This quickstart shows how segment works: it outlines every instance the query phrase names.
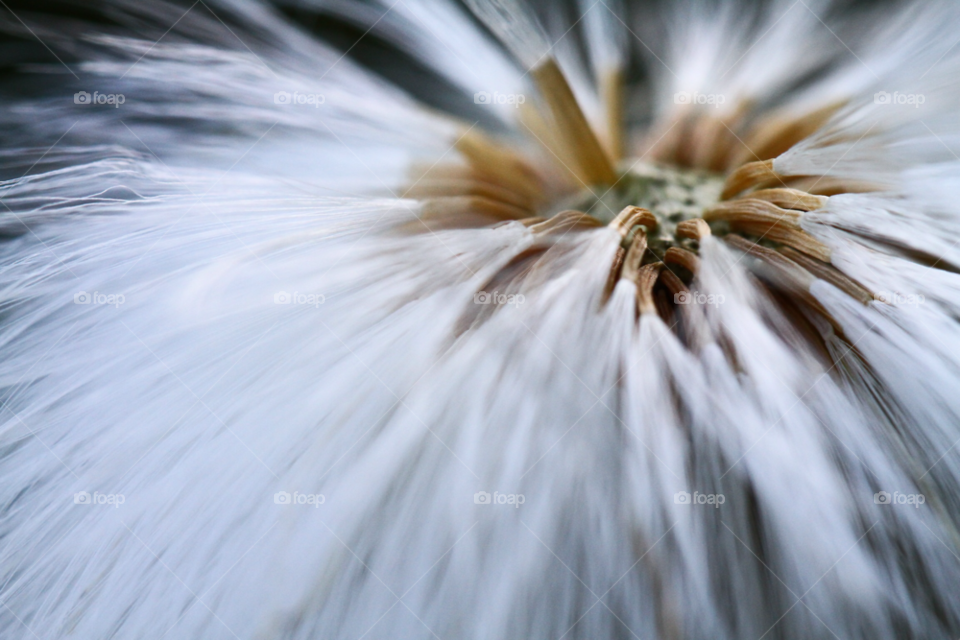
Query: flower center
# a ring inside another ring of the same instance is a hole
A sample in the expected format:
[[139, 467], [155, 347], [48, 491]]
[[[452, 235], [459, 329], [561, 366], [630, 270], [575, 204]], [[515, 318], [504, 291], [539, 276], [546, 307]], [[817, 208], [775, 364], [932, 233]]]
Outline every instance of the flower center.
[[[704, 212], [714, 207], [719, 201], [724, 185], [724, 176], [706, 171], [649, 164], [634, 164], [622, 176], [613, 188], [602, 191], [586, 191], [578, 196], [569, 208], [586, 212], [606, 224], [610, 224], [625, 207], [633, 206], [648, 210], [653, 216], [655, 223], [646, 225], [648, 255], [644, 257], [644, 263], [663, 259], [669, 249], [673, 247], [695, 250], [695, 240], [678, 234], [677, 225], [684, 221], [703, 217]], [[631, 233], [625, 238], [627, 245], [633, 237]]]

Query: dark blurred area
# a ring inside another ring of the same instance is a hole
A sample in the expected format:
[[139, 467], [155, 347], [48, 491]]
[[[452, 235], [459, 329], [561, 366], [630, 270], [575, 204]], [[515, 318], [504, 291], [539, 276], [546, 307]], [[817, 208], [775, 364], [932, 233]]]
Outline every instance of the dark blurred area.
[[[403, 20], [392, 20], [390, 4], [363, 0], [269, 0], [263, 4], [230, 0], [3, 0], [0, 4], [0, 99], [6, 108], [0, 111], [0, 178], [5, 179], [58, 166], [67, 161], [45, 151], [56, 144], [58, 150], [96, 145], [117, 145], [142, 153], [150, 151], [131, 132], [116, 126], [109, 136], [87, 122], [89, 114], [78, 112], [75, 128], [44, 114], [64, 114], [64, 100], [95, 85], [103, 92], [125, 93], [144, 103], [162, 95], [163, 87], [131, 84], [131, 79], [91, 73], [89, 64], [117, 55], [105, 46], [104, 38], [135, 39], [150, 47], [181, 42], [204, 43], [225, 51], [250, 52], [269, 61], [296, 60], [297, 48], [274, 37], [269, 25], [281, 22], [296, 24], [305, 37], [320, 41], [370, 72], [399, 87], [425, 105], [496, 131], [503, 126], [461, 89], [398, 43], [404, 39]], [[650, 114], [642, 90], [649, 74], [639, 43], [630, 59], [626, 81], [637, 89], [627, 117], [642, 123]], [[576, 24], [583, 6], [572, 0], [536, 0], [531, 3], [546, 24]], [[858, 10], [880, 11], [900, 0], [853, 0], [831, 4], [830, 17], [856, 30]], [[654, 26], [661, 9], [669, 0], [639, 0], [620, 4], [624, 24]], [[176, 135], [230, 135], [231, 124], [209, 121], [171, 122], [168, 117], [161, 123]], [[749, 22], [769, 7], [771, 3], [754, 0], [737, 4]], [[124, 114], [125, 122], [148, 126], [161, 124], [160, 117], [142, 113]], [[582, 53], [586, 52], [582, 31], [576, 28], [556, 36], [566, 38]], [[658, 29], [650, 28], [643, 45], [654, 52], [665, 45], [656, 41]], [[5, 150], [38, 149], [36, 154], [3, 155]], [[695, 6], [705, 8], [727, 0], [696, 0]], [[318, 79], [327, 70], [317, 68]]]
[[[89, 40], [92, 33], [157, 41], [198, 40], [236, 50], [269, 46], [261, 37], [252, 12], [238, 11], [241, 4], [214, 0], [146, 0], [5, 0], [0, 7], [0, 89], [4, 96], [41, 94], [59, 83], [54, 72], [68, 73], [60, 64], [68, 65], [74, 74], [81, 75], [75, 65], [91, 57], [92, 51]], [[457, 92], [448, 81], [383, 36], [377, 29], [390, 6], [361, 0], [334, 0], [318, 2], [299, 0], [272, 0], [266, 4], [285, 19], [365, 67], [406, 90], [426, 104], [444, 110], [460, 110], [472, 103], [449, 98]], [[541, 15], [563, 14], [567, 23], [576, 23], [580, 5], [568, 0], [536, 0], [531, 3]], [[850, 0], [834, 3], [831, 12], [838, 14], [896, 4], [899, 0]], [[624, 3], [625, 23], [637, 18], [628, 14], [655, 15], [659, 5], [676, 0], [639, 0]], [[769, 3], [753, 0], [739, 3], [748, 12]], [[581, 34], [575, 29], [564, 37], [574, 38], [583, 49]], [[632, 68], [633, 75], [643, 74], [641, 69]]]

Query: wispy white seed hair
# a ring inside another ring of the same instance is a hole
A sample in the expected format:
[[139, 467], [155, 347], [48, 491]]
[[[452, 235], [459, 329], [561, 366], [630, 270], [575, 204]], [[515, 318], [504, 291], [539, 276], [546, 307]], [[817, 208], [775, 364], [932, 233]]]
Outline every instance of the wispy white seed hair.
[[[412, 165], [450, 162], [469, 125], [431, 110], [385, 79], [314, 39], [264, 3], [210, 2], [217, 19], [191, 16], [170, 42], [86, 33], [81, 63], [69, 62], [93, 90], [101, 80], [127, 96], [122, 108], [87, 111], [62, 144], [49, 148], [78, 116], [70, 95], [17, 99], [3, 115], [17, 144], [3, 150], [0, 222], [0, 631], [8, 638], [717, 638], [955, 638], [960, 631], [960, 395], [960, 160], [956, 159], [959, 51], [949, 35], [957, 9], [939, 4], [889, 16], [865, 8], [848, 15], [826, 2], [771, 3], [756, 13], [738, 6], [636, 6], [631, 31], [659, 46], [629, 42], [654, 71], [637, 90], [652, 98], [628, 132], [636, 142], [652, 119], [675, 117], [675, 91], [723, 93], [726, 107], [766, 100], [777, 114], [846, 100], [829, 123], [774, 161], [778, 173], [876, 181], [883, 190], [835, 195], [799, 224], [830, 250], [831, 265], [879, 298], [864, 304], [819, 278], [804, 291], [833, 318], [812, 328], [788, 315], [752, 273], [750, 258], [715, 237], [703, 238], [693, 290], [718, 302], [690, 308], [701, 339], [694, 349], [654, 312], [637, 315], [637, 286], [607, 279], [623, 239], [612, 227], [545, 232], [526, 220], [479, 226], [434, 224], [429, 203], [403, 197]], [[364, 8], [346, 4], [328, 9], [428, 62], [462, 92], [523, 87], [523, 73], [460, 6], [403, 0], [385, 27]], [[530, 9], [508, 0], [467, 2], [527, 68], [552, 49]], [[875, 102], [878, 91], [924, 94], [920, 107]], [[277, 92], [323, 95], [322, 107], [284, 105]], [[522, 115], [499, 109], [510, 138], [524, 131]], [[923, 504], [877, 504], [879, 492], [924, 498]], [[551, 176], [557, 161], [541, 149], [528, 161]], [[590, 17], [585, 41], [596, 42], [609, 18]], [[595, 69], [618, 55], [614, 46], [591, 59]], [[241, 44], [217, 25], [236, 26]], [[711, 507], [683, 500], [711, 495]]]

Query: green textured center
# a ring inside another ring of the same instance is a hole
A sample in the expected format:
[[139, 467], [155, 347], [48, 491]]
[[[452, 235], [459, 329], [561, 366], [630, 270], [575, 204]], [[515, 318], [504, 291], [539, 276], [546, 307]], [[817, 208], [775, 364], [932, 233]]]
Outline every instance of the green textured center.
[[704, 210], [713, 206], [719, 201], [725, 178], [722, 174], [689, 169], [682, 169], [650, 164], [635, 164], [622, 171], [620, 181], [612, 188], [594, 188], [594, 192], [586, 191], [577, 195], [565, 208], [575, 209], [586, 212], [605, 223], [609, 223], [624, 207], [632, 205], [647, 209], [655, 215], [658, 221], [658, 227], [648, 238], [648, 246], [653, 257], [660, 256], [671, 246], [680, 246], [686, 248], [690, 241], [675, 238], [676, 225], [681, 221], [702, 216]]

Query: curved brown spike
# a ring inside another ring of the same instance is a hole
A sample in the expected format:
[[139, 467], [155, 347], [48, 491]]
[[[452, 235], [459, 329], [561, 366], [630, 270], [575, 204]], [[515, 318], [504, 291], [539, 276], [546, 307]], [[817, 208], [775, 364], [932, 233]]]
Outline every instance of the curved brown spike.
[[652, 263], [643, 266], [639, 269], [636, 280], [637, 288], [637, 307], [640, 314], [656, 314], [657, 310], [653, 294], [653, 288], [656, 283], [663, 263]]
[[744, 120], [752, 109], [751, 100], [740, 100], [734, 110], [718, 116], [713, 109], [701, 110], [685, 133], [689, 148], [688, 155], [692, 166], [715, 172], [723, 172], [727, 167], [735, 145], [742, 146], [733, 132], [741, 128]]
[[529, 197], [493, 184], [474, 179], [438, 178], [431, 177], [420, 180], [409, 186], [401, 196], [405, 198], [427, 199], [431, 197], [476, 196], [518, 207], [532, 212], [533, 204]]
[[[695, 254], [685, 249], [677, 247], [669, 247], [665, 253], [664, 258], [664, 263], [677, 264], [683, 267], [692, 273], [696, 274], [699, 269], [700, 263], [700, 258]], [[663, 272], [668, 274], [668, 271]]]
[[732, 114], [721, 120], [724, 129], [721, 135], [712, 144], [712, 152], [709, 164], [706, 168], [711, 171], [719, 173], [726, 172], [728, 168], [738, 166], [747, 160], [734, 163], [730, 162], [736, 149], [743, 145], [734, 132], [742, 129], [746, 119], [755, 107], [755, 101], [741, 98]]
[[633, 282], [637, 282], [638, 274], [641, 268], [642, 260], [647, 248], [647, 238], [643, 230], [639, 230], [634, 237], [624, 259], [621, 277]]
[[690, 132], [689, 139], [692, 152], [690, 156], [690, 165], [697, 168], [709, 169], [714, 155], [720, 149], [724, 147], [723, 143], [730, 135], [728, 125], [721, 119], [709, 114], [703, 114], [695, 121]]
[[700, 218], [685, 220], [677, 224], [676, 229], [676, 236], [681, 237], [690, 238], [698, 241], [711, 235], [711, 230], [706, 221]]
[[653, 293], [653, 298], [657, 314], [664, 323], [668, 325], [675, 335], [677, 335], [675, 317], [675, 307], [671, 295], [662, 288], [654, 288]]
[[601, 306], [605, 305], [609, 300], [616, 285], [620, 278], [621, 270], [626, 256], [626, 252], [622, 247], [618, 247], [605, 284]]
[[825, 207], [829, 199], [827, 196], [814, 195], [797, 189], [787, 188], [772, 188], [754, 191], [749, 194], [749, 199], [763, 200], [785, 209], [792, 209], [807, 212]]
[[773, 160], [765, 160], [747, 163], [741, 166], [728, 176], [720, 199], [726, 200], [741, 193], [747, 189], [764, 183], [773, 182], [779, 183], [781, 177], [773, 170]]
[[762, 261], [766, 268], [761, 270], [762, 274], [782, 288], [812, 299], [809, 295], [809, 288], [813, 281], [813, 276], [800, 266], [776, 251], [757, 244], [735, 234], [728, 234], [722, 239], [728, 244], [738, 250]]
[[615, 164], [621, 160], [624, 154], [623, 143], [626, 136], [624, 132], [625, 123], [624, 112], [624, 93], [625, 89], [624, 72], [619, 68], [613, 68], [600, 76], [600, 92], [605, 114], [606, 127], [605, 136], [605, 144], [611, 159]]
[[519, 223], [527, 227], [531, 227], [532, 226], [546, 221], [548, 218], [540, 216], [535, 217], [525, 218], [518, 220]]
[[827, 197], [847, 193], [864, 193], [882, 191], [886, 188], [879, 184], [856, 180], [823, 176], [803, 176], [801, 177], [785, 178], [785, 182], [792, 187], [815, 195]]
[[433, 164], [423, 162], [413, 161], [408, 171], [408, 180], [411, 185], [423, 181], [435, 179], [440, 180], [480, 180], [473, 168], [468, 165], [450, 162], [441, 162]]
[[802, 214], [795, 210], [781, 208], [771, 202], [750, 198], [745, 198], [721, 203], [703, 213], [703, 218], [708, 221], [718, 221], [722, 220], [734, 223], [746, 223], [788, 226], [792, 228], [799, 228], [799, 222]]
[[752, 132], [745, 142], [745, 150], [736, 158], [742, 163], [750, 158], [769, 159], [777, 157], [805, 138], [809, 136], [822, 127], [833, 114], [835, 114], [847, 101], [839, 101], [822, 107], [798, 117], [794, 116], [777, 116], [766, 118], [752, 127]]
[[549, 114], [538, 108], [531, 102], [525, 102], [519, 106], [518, 121], [527, 134], [536, 141], [548, 157], [553, 157], [557, 181], [563, 183], [563, 188], [574, 189], [583, 189], [583, 184], [576, 172], [577, 162], [563, 142], [556, 127], [549, 119]]
[[736, 229], [758, 237], [791, 247], [823, 262], [829, 263], [832, 255], [830, 248], [820, 242], [805, 231], [784, 225], [747, 222], [738, 221], [732, 224]]
[[572, 153], [577, 162], [578, 176], [587, 186], [595, 184], [613, 185], [618, 179], [612, 163], [587, 121], [564, 75], [553, 57], [547, 57], [543, 63], [531, 69], [530, 73], [551, 111], [557, 132], [563, 137], [564, 144]]
[[529, 229], [533, 232], [539, 234], [555, 232], [561, 229], [581, 227], [588, 228], [595, 228], [603, 226], [602, 222], [584, 212], [573, 210], [567, 210], [559, 213], [543, 222], [532, 225]]
[[790, 293], [828, 321], [838, 335], [842, 335], [842, 328], [825, 308], [809, 291], [816, 277], [799, 264], [776, 251], [757, 245], [735, 234], [729, 234], [723, 238], [728, 244], [759, 260], [751, 268], [757, 275], [777, 288]]
[[751, 235], [757, 236], [762, 240], [768, 240], [786, 245], [804, 253], [823, 262], [830, 262], [831, 251], [829, 247], [801, 229], [795, 229], [786, 225], [738, 221], [730, 224], [735, 228]]
[[677, 150], [683, 138], [686, 115], [675, 115], [669, 120], [661, 121], [645, 134], [635, 155], [639, 157], [648, 157], [657, 161], [670, 164], [676, 164]]
[[865, 193], [876, 192], [885, 190], [885, 187], [878, 184], [865, 181], [861, 181], [837, 179], [835, 180], [825, 181], [811, 188], [811, 193], [824, 196], [830, 196], [848, 193]]
[[455, 196], [451, 197], [430, 198], [421, 201], [421, 209], [420, 220], [424, 222], [437, 221], [443, 223], [453, 222], [465, 224], [483, 224], [484, 222], [522, 219], [528, 212], [513, 206], [478, 196]]
[[475, 129], [469, 129], [455, 142], [455, 147], [467, 160], [474, 170], [489, 181], [507, 190], [521, 194], [535, 206], [545, 199], [542, 181], [538, 173], [524, 160], [510, 149], [494, 141]]
[[876, 299], [875, 295], [858, 283], [847, 276], [831, 265], [817, 261], [790, 247], [781, 247], [779, 252], [810, 272], [814, 276], [831, 284], [865, 305]]
[[693, 166], [695, 154], [697, 150], [695, 146], [695, 133], [700, 116], [697, 112], [689, 109], [679, 119], [677, 126], [677, 130], [679, 134], [675, 146], [672, 151], [673, 155], [668, 162], [677, 166], [689, 168]]
[[750, 198], [745, 198], [723, 203], [705, 212], [703, 217], [707, 220], [725, 220], [736, 229], [766, 239], [793, 247], [821, 261], [829, 262], [831, 253], [828, 247], [800, 228], [800, 223], [803, 213], [795, 210], [783, 209], [767, 201]]
[[664, 269], [659, 274], [659, 279], [667, 288], [671, 294], [676, 295], [683, 292], [688, 291], [688, 289], [681, 279], [668, 269]]
[[645, 226], [649, 229], [655, 228], [658, 223], [657, 219], [653, 213], [648, 210], [641, 207], [631, 205], [624, 208], [608, 225], [618, 231], [622, 237], [626, 238], [633, 227], [639, 225]]
[[684, 303], [689, 300], [689, 295], [685, 296], [681, 294], [689, 294], [689, 289], [680, 278], [668, 270], [663, 270], [660, 274], [659, 280], [663, 283], [673, 297], [674, 304], [684, 321], [683, 333], [687, 347], [694, 352], [698, 352], [711, 341], [709, 329], [705, 323], [703, 310], [700, 305]]

